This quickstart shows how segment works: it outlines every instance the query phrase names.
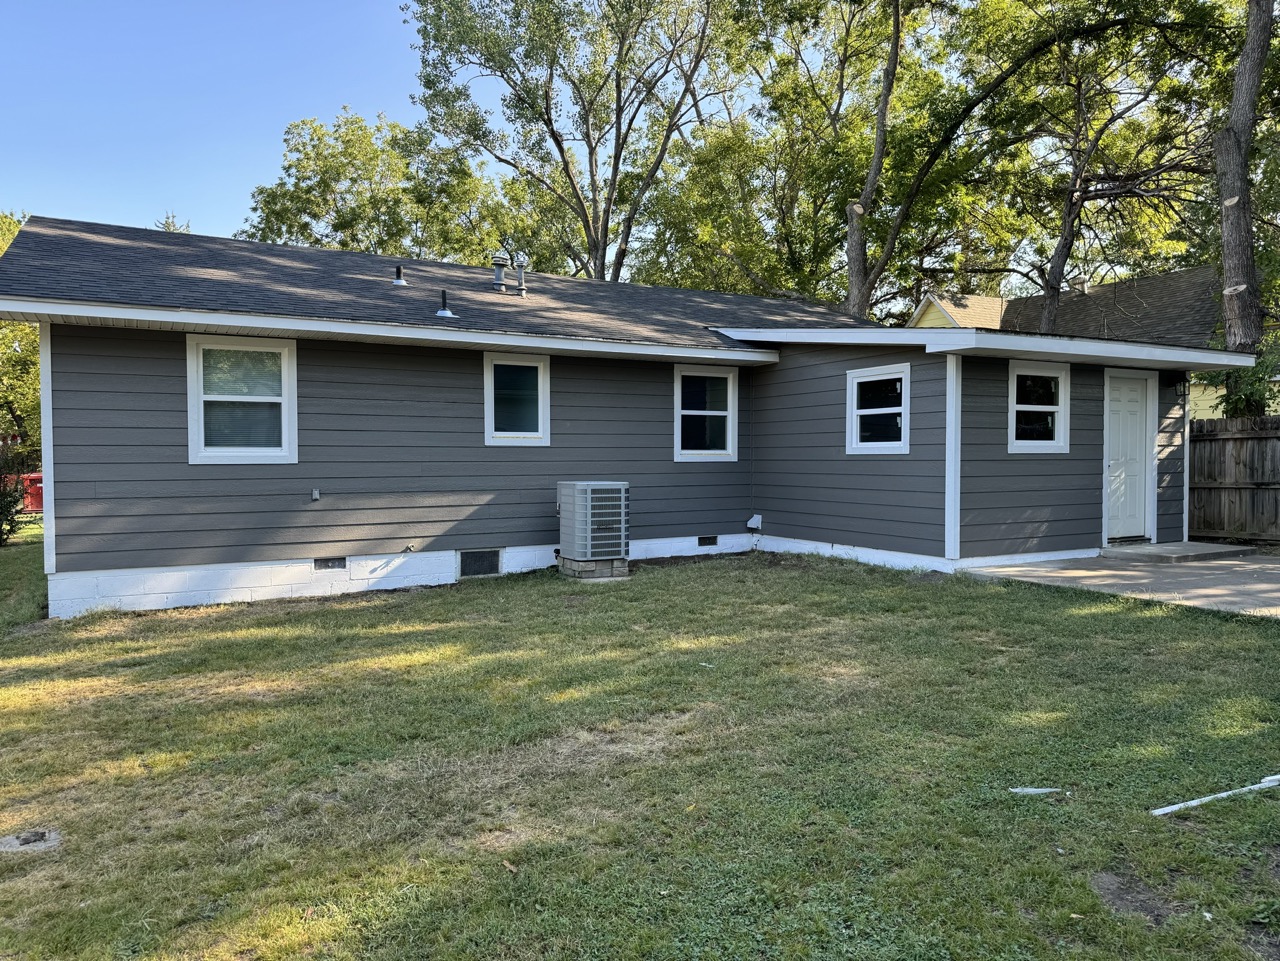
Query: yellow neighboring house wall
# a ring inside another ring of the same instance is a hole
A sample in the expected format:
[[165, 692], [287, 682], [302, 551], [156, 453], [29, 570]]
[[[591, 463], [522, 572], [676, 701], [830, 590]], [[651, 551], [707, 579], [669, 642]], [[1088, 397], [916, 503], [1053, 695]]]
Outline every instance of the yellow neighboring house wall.
[[[1191, 419], [1216, 419], [1224, 416], [1220, 408], [1215, 405], [1222, 394], [1222, 388], [1191, 382], [1188, 398], [1188, 405]], [[1268, 406], [1268, 413], [1273, 415], [1280, 414], [1280, 402], [1273, 400]]]
[[956, 327], [956, 323], [933, 301], [928, 301], [919, 317], [915, 321], [912, 326], [922, 328]]

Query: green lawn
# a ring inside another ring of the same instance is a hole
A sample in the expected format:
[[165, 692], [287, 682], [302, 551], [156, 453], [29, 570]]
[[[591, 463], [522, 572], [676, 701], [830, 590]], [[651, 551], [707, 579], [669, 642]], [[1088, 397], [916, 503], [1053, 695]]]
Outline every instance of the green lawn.
[[[45, 853], [0, 853], [0, 958], [478, 958], [1243, 959], [1280, 953], [1280, 791], [1260, 792], [1157, 820], [1148, 808], [1248, 783], [1280, 770], [1280, 623], [1050, 589], [908, 574], [819, 559], [754, 556], [640, 570], [629, 582], [583, 586], [548, 573], [466, 582], [454, 588], [129, 616], [108, 614], [0, 633], [0, 833], [55, 827], [64, 843]], [[1070, 795], [1015, 797], [1010, 786], [1061, 786]]]
[[22, 525], [9, 543], [0, 548], [0, 635], [12, 628], [33, 622], [45, 616], [47, 599], [44, 573], [41, 535], [44, 530], [39, 520]]

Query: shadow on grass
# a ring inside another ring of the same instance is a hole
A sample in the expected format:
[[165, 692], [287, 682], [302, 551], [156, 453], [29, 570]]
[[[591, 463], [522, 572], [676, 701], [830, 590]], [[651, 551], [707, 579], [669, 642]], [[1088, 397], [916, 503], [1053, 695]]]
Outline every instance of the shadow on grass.
[[[1268, 874], [1242, 880], [1243, 838], [1280, 834], [1273, 808], [1205, 815], [1213, 834], [1177, 830], [1144, 814], [1158, 803], [1252, 780], [1273, 761], [1280, 633], [1269, 623], [956, 577], [938, 583], [832, 561], [737, 559], [643, 571], [628, 583], [592, 590], [543, 574], [375, 597], [140, 616], [102, 616], [53, 626], [0, 662], [4, 730], [12, 761], [2, 781], [6, 825], [54, 818], [68, 840], [56, 860], [0, 863], [0, 916], [15, 925], [7, 945], [53, 956], [93, 956], [93, 944], [227, 956], [287, 956], [328, 945], [336, 955], [643, 957], [818, 955], [860, 950], [874, 957], [1041, 956], [1064, 937], [1103, 956], [1205, 957], [1227, 948], [1255, 900], [1276, 887]], [[1188, 917], [1156, 933], [1101, 914], [1087, 876], [1117, 862], [1212, 909], [1225, 922], [1204, 931]], [[1072, 795], [1030, 801], [1007, 794], [1013, 785], [1059, 786]], [[1069, 914], [1095, 918], [1072, 929]]]

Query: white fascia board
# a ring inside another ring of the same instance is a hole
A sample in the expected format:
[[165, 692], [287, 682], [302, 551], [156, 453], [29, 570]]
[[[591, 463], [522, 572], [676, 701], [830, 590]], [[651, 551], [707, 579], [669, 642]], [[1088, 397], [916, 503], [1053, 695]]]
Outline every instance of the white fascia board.
[[1097, 364], [1121, 365], [1151, 369], [1206, 370], [1254, 366], [1253, 354], [1143, 344], [1120, 341], [1068, 338], [973, 329], [917, 328], [887, 328], [880, 330], [861, 328], [776, 329], [717, 328], [719, 332], [742, 341], [781, 344], [918, 347], [929, 353], [965, 355]]
[[954, 331], [943, 328], [887, 328], [848, 327], [844, 328], [713, 328], [718, 332], [743, 342], [764, 342], [776, 344], [818, 345], [879, 346], [887, 345], [894, 346], [923, 347], [941, 334], [968, 333], [962, 330]]
[[1080, 363], [1119, 364], [1134, 367], [1192, 370], [1204, 370], [1253, 367], [1256, 359], [1250, 354], [1215, 350], [1153, 345], [1121, 341], [1058, 338], [1043, 336], [976, 330], [964, 331], [972, 336], [973, 343], [960, 347], [933, 344], [925, 348], [928, 352], [1017, 357], [1028, 359], [1050, 359]]
[[22, 321], [75, 323], [79, 319], [104, 322], [103, 326], [139, 327], [194, 332], [207, 329], [222, 333], [241, 331], [249, 335], [268, 334], [395, 343], [414, 343], [463, 349], [498, 349], [593, 356], [613, 356], [660, 361], [700, 361], [750, 365], [774, 363], [778, 360], [777, 350], [742, 347], [704, 347], [643, 344], [587, 338], [479, 331], [389, 322], [342, 320], [110, 305], [7, 299], [0, 298], [0, 318]]

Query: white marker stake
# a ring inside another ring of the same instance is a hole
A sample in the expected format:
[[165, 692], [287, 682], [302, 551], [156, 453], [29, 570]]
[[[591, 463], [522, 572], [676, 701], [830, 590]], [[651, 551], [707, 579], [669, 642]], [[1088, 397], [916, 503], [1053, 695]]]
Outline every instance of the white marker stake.
[[1210, 801], [1244, 793], [1269, 788], [1280, 787], [1280, 773], [1263, 779], [1260, 783], [1207, 796], [1151, 810], [1151, 815], [1160, 816], [1200, 805]]

